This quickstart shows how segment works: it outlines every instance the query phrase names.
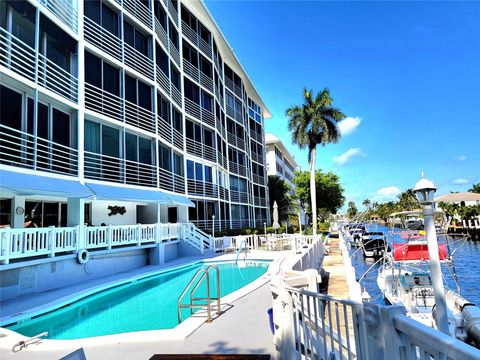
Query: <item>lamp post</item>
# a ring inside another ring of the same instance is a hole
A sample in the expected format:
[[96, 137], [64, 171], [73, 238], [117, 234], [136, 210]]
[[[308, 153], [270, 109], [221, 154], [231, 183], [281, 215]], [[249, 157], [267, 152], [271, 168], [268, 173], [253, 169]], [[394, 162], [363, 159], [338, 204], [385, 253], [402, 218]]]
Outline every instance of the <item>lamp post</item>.
[[212, 215], [212, 238], [216, 237], [215, 236], [214, 234], [215, 228], [215, 215]]
[[438, 245], [435, 226], [434, 223], [434, 210], [433, 208], [434, 196], [436, 189], [432, 182], [424, 178], [422, 172], [422, 177], [416, 184], [413, 190], [423, 208], [424, 223], [426, 232], [429, 257], [429, 264], [434, 292], [436, 307], [438, 329], [444, 333], [450, 335], [448, 323], [447, 312], [445, 297], [445, 292], [443, 284], [439, 255]]

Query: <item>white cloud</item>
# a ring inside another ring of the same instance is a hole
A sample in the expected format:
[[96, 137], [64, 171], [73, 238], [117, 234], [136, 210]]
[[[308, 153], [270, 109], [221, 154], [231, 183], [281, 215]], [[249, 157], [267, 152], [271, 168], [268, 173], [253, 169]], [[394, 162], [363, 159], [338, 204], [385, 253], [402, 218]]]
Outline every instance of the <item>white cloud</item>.
[[357, 117], [346, 117], [346, 118], [338, 123], [338, 127], [340, 131], [343, 136], [351, 134], [359, 125], [361, 122], [361, 118]]
[[337, 165], [341, 166], [345, 164], [353, 157], [363, 155], [362, 151], [358, 148], [351, 148], [344, 153], [338, 156], [334, 156], [333, 158], [333, 162]]
[[457, 178], [452, 181], [452, 184], [458, 185], [462, 185], [469, 184], [470, 182], [470, 180], [462, 178]]
[[394, 186], [388, 186], [390, 187], [385, 187], [378, 189], [376, 193], [379, 195], [386, 196], [392, 196], [400, 194], [400, 190], [398, 187]]
[[468, 158], [464, 155], [460, 155], [462, 156], [457, 156], [453, 158], [456, 161], [460, 161], [458, 162], [464, 161]]

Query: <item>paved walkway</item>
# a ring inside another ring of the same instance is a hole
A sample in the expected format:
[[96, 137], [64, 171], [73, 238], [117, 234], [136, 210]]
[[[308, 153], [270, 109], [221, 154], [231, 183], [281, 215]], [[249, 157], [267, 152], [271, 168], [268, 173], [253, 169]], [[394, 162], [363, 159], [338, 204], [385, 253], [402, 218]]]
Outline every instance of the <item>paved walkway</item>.
[[[231, 308], [209, 324], [205, 323], [201, 327], [185, 340], [132, 343], [120, 342], [114, 345], [88, 346], [88, 342], [83, 347], [88, 360], [102, 359], [148, 359], [155, 354], [209, 353], [234, 354], [274, 354], [273, 338], [269, 326], [267, 311], [271, 306], [272, 302], [269, 284], [267, 283], [249, 294], [231, 303]], [[51, 359], [59, 359], [76, 349], [72, 348], [71, 350], [50, 351], [46, 352], [26, 350], [13, 354], [8, 350], [0, 349], [0, 358], [4, 360], [11, 359], [19, 360], [30, 359], [42, 360]]]
[[339, 247], [339, 238], [330, 238], [329, 254], [324, 257], [322, 268], [326, 271], [330, 273], [329, 277], [328, 294], [337, 298], [345, 299], [349, 299], [349, 292], [347, 280], [345, 274], [345, 270], [343, 260], [343, 256]]

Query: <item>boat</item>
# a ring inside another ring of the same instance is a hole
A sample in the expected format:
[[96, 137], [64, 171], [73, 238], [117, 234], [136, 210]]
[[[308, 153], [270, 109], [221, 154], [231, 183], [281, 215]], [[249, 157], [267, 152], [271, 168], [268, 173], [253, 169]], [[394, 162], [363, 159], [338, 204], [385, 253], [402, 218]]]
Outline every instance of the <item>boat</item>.
[[389, 252], [390, 248], [387, 242], [384, 232], [378, 231], [368, 231], [363, 234], [361, 240], [361, 246], [363, 251], [364, 257], [368, 258], [372, 258], [376, 259], [384, 257], [387, 252]]
[[[403, 305], [409, 317], [432, 328], [437, 328], [434, 289], [430, 272], [428, 248], [425, 231], [406, 229], [401, 232], [398, 240], [398, 232], [393, 232], [393, 226], [391, 230], [393, 250], [385, 255], [382, 265], [378, 271], [377, 283], [387, 303], [394, 305]], [[457, 287], [455, 290], [445, 287], [445, 296], [447, 307], [447, 316], [450, 335], [464, 341], [469, 337], [465, 323], [462, 318], [463, 306], [457, 306], [461, 299], [466, 302], [460, 295], [460, 288], [457, 281], [453, 264], [453, 258], [449, 252], [448, 242], [438, 244], [438, 254], [441, 265], [444, 270], [450, 271]]]

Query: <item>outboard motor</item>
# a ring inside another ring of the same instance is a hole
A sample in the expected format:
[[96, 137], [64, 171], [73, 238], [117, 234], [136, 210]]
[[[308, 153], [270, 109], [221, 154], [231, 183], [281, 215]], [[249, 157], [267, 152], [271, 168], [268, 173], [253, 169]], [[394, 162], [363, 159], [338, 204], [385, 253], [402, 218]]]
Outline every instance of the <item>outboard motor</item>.
[[476, 347], [480, 349], [480, 308], [472, 304], [467, 304], [469, 305], [464, 306], [462, 310], [462, 317], [463, 321], [469, 340], [474, 342]]

